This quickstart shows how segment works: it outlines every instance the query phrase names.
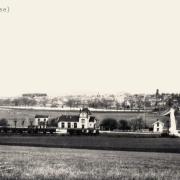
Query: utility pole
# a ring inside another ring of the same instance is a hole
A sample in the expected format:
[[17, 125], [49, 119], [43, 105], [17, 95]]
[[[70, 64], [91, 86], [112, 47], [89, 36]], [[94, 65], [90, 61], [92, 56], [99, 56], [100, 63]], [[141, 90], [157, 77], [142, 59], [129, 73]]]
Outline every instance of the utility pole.
[[145, 102], [146, 98], [146, 95], [144, 95], [144, 117], [145, 127], [146, 129], [146, 100]]

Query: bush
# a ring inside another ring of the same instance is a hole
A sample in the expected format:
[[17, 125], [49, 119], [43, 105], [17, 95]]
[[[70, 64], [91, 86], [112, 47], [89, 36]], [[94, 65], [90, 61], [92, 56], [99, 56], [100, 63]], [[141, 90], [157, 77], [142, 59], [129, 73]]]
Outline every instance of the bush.
[[0, 119], [0, 126], [8, 126], [8, 122], [7, 119], [3, 118], [4, 119]]
[[129, 124], [127, 120], [120, 120], [118, 124], [118, 129], [123, 130], [130, 130], [131, 129]]
[[114, 119], [105, 119], [101, 122], [100, 127], [104, 130], [113, 130], [118, 128], [118, 124], [116, 120]]
[[145, 127], [145, 123], [143, 122], [142, 118], [138, 118], [136, 119], [132, 119], [130, 123], [131, 129], [131, 130], [135, 130], [134, 131], [143, 129]]

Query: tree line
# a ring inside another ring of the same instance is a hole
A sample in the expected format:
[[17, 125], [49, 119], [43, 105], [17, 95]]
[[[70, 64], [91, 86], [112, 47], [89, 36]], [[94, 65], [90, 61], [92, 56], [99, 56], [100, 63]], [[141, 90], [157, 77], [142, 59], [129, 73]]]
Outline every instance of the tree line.
[[100, 124], [100, 129], [103, 130], [114, 130], [131, 131], [135, 131], [145, 129], [149, 129], [150, 127], [144, 122], [142, 118], [138, 118], [134, 119], [127, 121], [129, 120], [125, 120], [123, 119], [118, 121], [114, 119], [110, 119], [111, 118], [107, 119], [104, 119]]
[[[123, 119], [118, 121], [114, 119], [108, 118], [109, 119], [105, 119], [100, 122], [100, 129], [103, 130], [114, 130], [131, 131], [135, 131], [143, 129], [149, 129], [150, 127], [144, 122], [142, 118], [138, 118], [130, 120], [125, 120]], [[48, 120], [47, 126], [50, 126], [57, 127], [58, 121], [58, 119], [57, 118], [53, 118]], [[0, 126], [9, 126], [7, 119], [3, 118], [1, 119], [0, 120]], [[17, 121], [18, 120], [14, 120], [14, 125], [16, 128]], [[24, 121], [22, 121], [21, 125], [24, 126]]]

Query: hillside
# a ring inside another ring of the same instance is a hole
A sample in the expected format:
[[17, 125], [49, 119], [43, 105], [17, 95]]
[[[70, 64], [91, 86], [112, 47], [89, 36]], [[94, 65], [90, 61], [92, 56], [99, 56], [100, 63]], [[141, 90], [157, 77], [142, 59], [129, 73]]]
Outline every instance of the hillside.
[[[79, 110], [77, 109], [69, 109], [65, 110], [53, 108], [51, 110], [46, 108], [45, 109], [31, 108], [24, 108], [20, 107], [22, 108], [15, 108], [17, 109], [9, 108], [0, 108], [0, 119], [4, 118], [8, 120], [9, 124], [13, 126], [14, 124], [14, 120], [17, 120], [17, 126], [21, 126], [21, 125], [20, 121], [24, 120], [25, 121], [24, 126], [26, 126], [26, 123], [30, 120], [34, 119], [34, 118], [36, 114], [49, 115], [49, 117], [50, 119], [55, 118], [62, 115], [77, 115], [79, 114]], [[150, 125], [158, 119], [156, 118], [165, 118], [163, 117], [158, 117], [160, 116], [156, 113], [148, 112], [145, 113], [141, 111], [140, 112], [134, 111], [121, 111], [107, 110], [109, 111], [102, 110], [96, 111], [98, 110], [92, 110], [92, 115], [96, 117], [99, 121], [100, 122], [104, 119], [109, 118], [119, 120], [126, 120], [130, 121], [132, 119], [141, 118], [148, 124], [146, 125]]]

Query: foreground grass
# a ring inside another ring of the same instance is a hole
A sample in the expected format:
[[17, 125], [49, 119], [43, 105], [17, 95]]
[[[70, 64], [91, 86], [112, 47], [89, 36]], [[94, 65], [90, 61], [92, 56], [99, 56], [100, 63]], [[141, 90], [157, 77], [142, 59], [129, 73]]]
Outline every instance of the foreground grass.
[[90, 179], [98, 180], [103, 179], [101, 180], [132, 179], [146, 179], [150, 180], [155, 179], [161, 180], [170, 179], [176, 180], [180, 179], [180, 154], [160, 153], [134, 152], [130, 152], [93, 150], [78, 150], [72, 149], [50, 148], [28, 147], [4, 146], [0, 146], [0, 179], [19, 179], [17, 180], [26, 179], [45, 179], [73, 179], [92, 180]]
[[46, 136], [42, 135], [44, 136], [14, 135], [4, 135], [0, 136], [0, 145], [33, 146], [43, 147], [66, 148], [94, 149], [107, 150], [117, 150], [134, 151], [155, 152], [180, 153], [180, 138], [153, 138], [147, 137], [149, 138], [137, 137], [122, 137], [105, 135], [93, 136]]

